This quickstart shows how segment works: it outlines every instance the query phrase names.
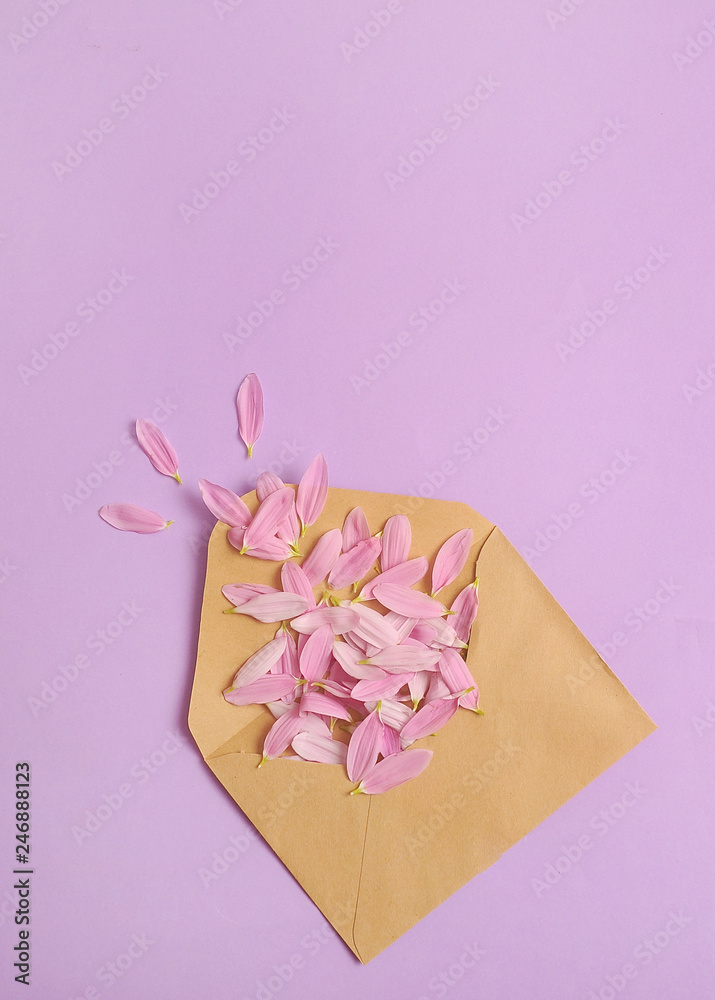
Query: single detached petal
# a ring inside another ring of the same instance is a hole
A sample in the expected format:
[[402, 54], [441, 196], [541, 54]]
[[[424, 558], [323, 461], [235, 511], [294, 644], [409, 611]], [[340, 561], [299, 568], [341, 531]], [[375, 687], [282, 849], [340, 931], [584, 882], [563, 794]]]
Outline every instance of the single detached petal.
[[167, 522], [162, 516], [155, 512], [141, 506], [128, 503], [119, 502], [105, 505], [99, 510], [99, 516], [109, 524], [120, 530], [134, 532], [143, 534], [156, 532], [168, 528], [172, 521]]
[[298, 515], [302, 524], [302, 534], [304, 534], [307, 527], [314, 523], [320, 515], [326, 502], [328, 489], [328, 473], [326, 460], [320, 452], [308, 468], [301, 479], [298, 489], [296, 505]]
[[300, 716], [298, 707], [294, 706], [279, 718], [273, 725], [266, 736], [264, 743], [262, 761], [274, 759], [287, 749], [298, 734], [303, 731], [304, 719]]
[[316, 586], [322, 582], [331, 570], [341, 553], [342, 535], [341, 530], [336, 528], [326, 532], [318, 539], [309, 555], [303, 561], [302, 568], [312, 586]]
[[414, 711], [425, 696], [427, 692], [431, 677], [436, 675], [423, 670], [414, 674], [408, 682], [409, 689]]
[[370, 570], [380, 553], [381, 543], [378, 538], [369, 538], [359, 542], [348, 551], [339, 556], [328, 578], [328, 585], [334, 589], [338, 589], [357, 582]]
[[[271, 640], [245, 661], [234, 677], [231, 687], [237, 689], [250, 685], [258, 679], [269, 673], [274, 664], [279, 660], [284, 650], [287, 640], [286, 635]], [[278, 695], [268, 700], [275, 700], [283, 695]]]
[[348, 710], [339, 699], [327, 693], [306, 686], [300, 702], [301, 712], [311, 712], [318, 715], [324, 715], [329, 717], [342, 719], [350, 722], [350, 716]]
[[342, 551], [346, 552], [359, 542], [370, 538], [370, 530], [364, 513], [361, 507], [358, 506], [350, 511], [345, 520], [342, 531]]
[[427, 690], [424, 694], [425, 703], [430, 703], [437, 700], [447, 700], [453, 697], [452, 693], [446, 684], [439, 672], [435, 672], [429, 675], [429, 684]]
[[400, 752], [402, 748], [398, 731], [389, 726], [383, 726], [382, 741], [380, 752], [384, 758]]
[[347, 752], [347, 771], [350, 781], [360, 781], [364, 776], [375, 764], [382, 745], [383, 731], [384, 727], [376, 709], [368, 715], [356, 728], [351, 737]]
[[252, 455], [253, 447], [262, 432], [264, 420], [264, 404], [262, 388], [258, 377], [254, 372], [245, 377], [239, 388], [236, 402], [239, 434], [247, 447], [249, 459]]
[[373, 767], [364, 777], [357, 788], [350, 793], [380, 794], [390, 790], [417, 776], [425, 770], [429, 763], [432, 756], [432, 751], [423, 749], [410, 749], [386, 757], [376, 763]]
[[408, 561], [412, 538], [410, 522], [406, 515], [394, 515], [388, 519], [383, 530], [382, 541], [381, 568], [383, 572], [390, 569], [394, 566]]
[[175, 451], [165, 435], [152, 421], [140, 417], [136, 422], [135, 427], [137, 439], [153, 466], [161, 473], [176, 479], [178, 483], [182, 483], [178, 471], [178, 459]]
[[322, 626], [309, 636], [299, 655], [299, 665], [302, 676], [310, 681], [317, 681], [324, 676], [332, 659], [334, 638], [332, 629], [329, 624]]
[[[295, 546], [300, 535], [300, 524], [295, 507], [295, 500], [290, 507], [287, 516], [277, 527], [277, 536]], [[263, 472], [258, 476], [256, 491], [259, 501], [263, 502], [268, 495], [286, 487], [278, 476], [271, 472]]]
[[292, 746], [304, 760], [331, 764], [344, 764], [346, 760], [347, 748], [344, 743], [323, 735], [312, 733], [301, 733], [293, 739]]
[[451, 693], [463, 692], [471, 688], [476, 688], [476, 684], [464, 660], [454, 648], [446, 647], [441, 654], [438, 666], [439, 672]]
[[234, 607], [230, 613], [247, 615], [259, 621], [266, 623], [285, 621], [306, 611], [308, 607], [307, 598], [291, 593], [278, 592], [271, 594], [264, 594], [253, 597], [244, 604]]
[[403, 740], [413, 741], [436, 732], [451, 719], [457, 710], [458, 704], [455, 699], [434, 700], [418, 710], [402, 729], [400, 735]]
[[399, 732], [407, 722], [411, 719], [414, 714], [413, 710], [403, 703], [389, 699], [382, 699], [378, 704], [377, 708], [381, 719], [385, 726], [393, 728]]
[[432, 650], [424, 646], [414, 645], [403, 644], [385, 647], [369, 657], [369, 664], [377, 666], [390, 673], [401, 673], [413, 671], [429, 671], [435, 669], [441, 655], [439, 650]]
[[374, 609], [365, 606], [358, 603], [352, 604], [345, 602], [353, 609], [358, 617], [358, 622], [351, 631], [356, 638], [379, 648], [399, 644], [399, 637], [396, 628], [384, 616]]
[[473, 532], [470, 527], [457, 532], [442, 545], [436, 556], [432, 572], [432, 596], [454, 581], [464, 567], [473, 542]]
[[387, 608], [405, 616], [420, 619], [436, 617], [445, 613], [446, 609], [441, 603], [423, 593], [404, 587], [387, 583], [378, 585], [374, 589], [374, 597]]
[[314, 608], [316, 603], [312, 587], [302, 567], [287, 561], [281, 568], [281, 585], [284, 592], [302, 596], [308, 602], [307, 609]]
[[465, 643], [469, 641], [471, 627], [476, 618], [478, 610], [478, 578], [474, 583], [470, 584], [459, 593], [453, 602], [450, 609], [455, 613], [450, 621], [458, 637]]
[[418, 619], [407, 618], [392, 611], [389, 611], [383, 616], [386, 621], [395, 628], [398, 636], [398, 642], [401, 642], [409, 636], [418, 623]]
[[224, 693], [225, 700], [234, 705], [263, 704], [275, 701], [291, 692], [294, 688], [296, 683], [295, 679], [285, 674], [269, 674], [260, 678], [252, 683], [240, 688], [227, 689]]
[[426, 557], [422, 556], [394, 566], [377, 575], [362, 588], [360, 597], [367, 600], [372, 598], [375, 585], [386, 583], [391, 583], [410, 588], [424, 577], [428, 569], [428, 562]]
[[268, 585], [256, 584], [234, 584], [222, 586], [222, 594], [236, 607], [244, 604], [252, 598], [262, 594], [276, 594], [280, 592]]
[[232, 527], [245, 528], [251, 523], [253, 516], [247, 506], [239, 496], [227, 488], [214, 484], [205, 479], [199, 479], [199, 486], [204, 503], [216, 518]]
[[335, 640], [333, 647], [333, 655], [343, 670], [351, 677], [359, 680], [364, 679], [382, 679], [386, 674], [379, 668], [358, 662], [364, 658], [362, 653], [343, 641]]
[[325, 625], [329, 625], [334, 635], [343, 634], [358, 625], [359, 619], [357, 611], [349, 607], [320, 607], [310, 610], [291, 621], [291, 626], [299, 633], [310, 635]]
[[443, 648], [447, 646], [455, 646], [461, 648], [466, 648], [466, 644], [459, 638], [453, 627], [441, 618], [429, 618], [424, 620], [412, 630], [409, 637], [417, 639], [434, 648]]
[[272, 536], [280, 523], [284, 520], [289, 509], [294, 500], [294, 495], [291, 487], [285, 487], [268, 495], [260, 505], [251, 522], [245, 530], [243, 541], [243, 552], [248, 551], [263, 543]]
[[269, 494], [285, 487], [286, 484], [275, 474], [269, 471], [264, 471], [257, 476], [256, 491], [259, 502], [263, 502]]
[[261, 543], [245, 552], [243, 550], [245, 529], [232, 526], [227, 533], [227, 539], [232, 546], [238, 550], [240, 554], [271, 561], [283, 561], [292, 557], [293, 553], [288, 543], [273, 536], [266, 539]]
[[401, 674], [397, 675], [391, 675], [385, 674], [383, 678], [371, 680], [359, 680], [352, 690], [352, 698], [358, 701], [365, 702], [394, 697], [407, 682], [410, 675]]
[[[298, 659], [298, 652], [296, 642], [291, 634], [280, 629], [276, 634], [276, 638], [280, 638], [281, 635], [285, 636], [286, 642], [284, 650], [277, 662], [272, 666], [270, 672], [277, 674], [285, 674], [293, 677], [297, 680], [301, 678]], [[297, 689], [282, 697], [282, 703], [289, 705], [293, 705], [296, 699]]]

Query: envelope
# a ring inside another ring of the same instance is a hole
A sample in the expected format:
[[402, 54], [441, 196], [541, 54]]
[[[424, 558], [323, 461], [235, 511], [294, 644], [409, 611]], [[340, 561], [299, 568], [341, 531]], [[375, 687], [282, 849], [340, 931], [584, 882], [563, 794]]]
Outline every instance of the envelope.
[[[361, 505], [373, 534], [395, 513], [408, 513], [413, 531], [412, 557], [423, 554], [432, 560], [442, 543], [458, 530], [471, 526], [475, 542], [462, 575], [439, 595], [447, 606], [476, 573], [480, 578], [478, 615], [472, 631], [466, 660], [480, 689], [483, 717], [462, 709], [436, 734], [415, 743], [433, 750], [432, 762], [420, 776], [382, 795], [348, 795], [354, 786], [341, 766], [278, 758], [258, 768], [264, 738], [274, 719], [265, 706], [232, 706], [221, 695], [247, 657], [274, 636], [277, 626], [222, 612], [229, 606], [220, 589], [228, 583], [257, 582], [279, 586], [280, 564], [240, 555], [227, 541], [227, 526], [218, 522], [210, 538], [196, 668], [189, 712], [189, 728], [208, 766], [360, 961], [367, 963], [463, 885], [495, 862], [502, 854], [654, 730], [653, 723], [497, 527], [463, 503], [330, 488], [324, 512], [300, 543], [304, 554], [325, 530], [341, 526], [350, 509]], [[258, 506], [254, 491], [243, 498], [252, 511]]]

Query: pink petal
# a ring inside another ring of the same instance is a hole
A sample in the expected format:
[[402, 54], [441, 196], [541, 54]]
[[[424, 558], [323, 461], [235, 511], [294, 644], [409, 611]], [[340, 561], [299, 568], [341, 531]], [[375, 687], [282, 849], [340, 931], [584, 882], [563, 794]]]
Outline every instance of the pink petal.
[[[277, 536], [291, 544], [295, 544], [300, 536], [300, 525], [294, 502], [290, 507], [286, 518], [277, 526]], [[276, 475], [270, 472], [263, 472], [258, 477], [256, 490], [259, 501], [263, 502], [268, 495], [285, 487], [283, 481]]]
[[291, 692], [295, 686], [295, 679], [285, 674], [270, 674], [260, 678], [252, 683], [240, 688], [228, 689], [224, 692], [225, 700], [234, 705], [263, 704], [268, 702], [275, 701]]
[[380, 553], [381, 543], [378, 538], [371, 538], [359, 542], [348, 551], [339, 556], [328, 578], [328, 585], [334, 589], [338, 589], [357, 582], [370, 570]]
[[360, 596], [364, 599], [372, 599], [374, 587], [384, 583], [390, 583], [410, 587], [420, 581], [426, 574], [428, 567], [427, 557], [422, 556], [396, 565], [382, 572], [376, 576], [363, 587]]
[[259, 621], [266, 623], [285, 621], [306, 611], [308, 607], [308, 602], [306, 598], [292, 593], [284, 593], [279, 591], [271, 594], [261, 594], [230, 610], [231, 614], [245, 614]]
[[264, 417], [264, 404], [262, 388], [258, 377], [254, 372], [245, 377], [239, 388], [236, 402], [237, 410], [239, 435], [247, 446], [248, 458], [252, 457], [253, 447], [260, 435], [263, 427]]
[[448, 647], [442, 651], [438, 666], [439, 672], [451, 693], [462, 692], [470, 688], [476, 688], [476, 684], [464, 660], [455, 649]]
[[358, 506], [349, 512], [345, 520], [342, 531], [342, 551], [346, 552], [359, 542], [370, 538], [370, 530], [364, 513], [361, 507]]
[[388, 726], [383, 726], [382, 741], [380, 752], [383, 757], [388, 757], [401, 751], [401, 744], [398, 731]]
[[323, 715], [350, 721], [350, 716], [347, 710], [340, 700], [331, 695], [312, 688], [306, 687], [301, 699], [301, 712], [311, 712], [318, 715]]
[[316, 603], [312, 587], [302, 567], [287, 561], [281, 568], [281, 586], [285, 592], [299, 595], [305, 598], [308, 603], [307, 608], [315, 608]]
[[451, 698], [452, 694], [439, 673], [435, 672], [430, 675], [429, 684], [428, 688], [424, 696], [426, 703], [430, 703], [436, 700], [446, 700]]
[[105, 505], [99, 510], [99, 516], [109, 524], [120, 530], [144, 534], [157, 532], [167, 528], [173, 521], [168, 522], [157, 513], [141, 506], [128, 503], [119, 502]]
[[418, 619], [407, 618], [392, 611], [389, 611], [383, 616], [386, 622], [395, 627], [398, 637], [398, 642], [403, 642], [411, 633], [418, 623]]
[[450, 609], [455, 613], [450, 621], [459, 639], [465, 642], [469, 642], [471, 627], [476, 618], [478, 610], [478, 578], [474, 583], [470, 584], [459, 593], [453, 602]]
[[178, 483], [182, 483], [178, 471], [178, 459], [175, 451], [163, 432], [151, 421], [142, 418], [138, 418], [135, 425], [137, 439], [153, 466], [161, 473], [176, 479]]
[[398, 645], [399, 639], [396, 628], [388, 622], [384, 616], [374, 609], [356, 603], [351, 605], [358, 617], [358, 624], [350, 631], [356, 638], [379, 648], [383, 648], [390, 645]]
[[466, 709], [479, 713], [478, 707], [479, 699], [479, 689], [475, 684], [474, 689], [463, 694], [458, 700], [458, 705]]
[[465, 565], [473, 542], [473, 532], [470, 527], [457, 532], [442, 545], [436, 556], [432, 572], [432, 596], [455, 580]]
[[313, 687], [341, 699], [348, 700], [351, 696], [351, 690], [354, 680], [350, 685], [346, 685], [326, 677], [313, 682]]
[[276, 589], [267, 585], [255, 584], [235, 584], [222, 586], [222, 593], [235, 607], [242, 605], [254, 597], [263, 594], [280, 593]]
[[432, 647], [458, 646], [465, 649], [466, 644], [462, 643], [452, 626], [441, 618], [431, 618], [422, 620], [423, 630], [416, 626], [410, 633], [411, 637], [419, 639]]
[[242, 551], [247, 551], [261, 544], [271, 537], [280, 523], [284, 520], [289, 509], [294, 500], [294, 495], [291, 487], [285, 487], [268, 495], [260, 505], [251, 522], [245, 530]]
[[358, 787], [350, 793], [379, 794], [390, 790], [417, 776], [425, 770], [432, 756], [432, 751], [423, 749], [411, 749], [388, 756], [377, 762], [374, 766], [365, 776]]
[[285, 488], [286, 484], [275, 474], [269, 471], [264, 471], [257, 476], [256, 489], [257, 497], [260, 503], [271, 493], [275, 492], [280, 489]]
[[359, 621], [358, 614], [353, 608], [347, 607], [320, 607], [310, 610], [291, 621], [291, 625], [297, 632], [310, 635], [320, 628], [326, 625], [330, 626], [334, 634], [341, 634], [355, 627]]
[[363, 702], [392, 698], [407, 682], [409, 675], [391, 675], [385, 674], [383, 678], [371, 680], [359, 680], [352, 691], [352, 697], [356, 700]]
[[303, 731], [304, 720], [300, 715], [296, 705], [279, 718], [273, 725], [266, 736], [264, 743], [262, 761], [274, 759], [286, 750], [296, 735]]
[[410, 694], [414, 708], [416, 709], [419, 703], [426, 695], [430, 681], [430, 678], [435, 676], [434, 672], [431, 674], [426, 671], [420, 671], [414, 675], [408, 683]]
[[323, 581], [331, 570], [340, 555], [342, 540], [341, 530], [336, 528], [325, 533], [318, 539], [309, 555], [303, 561], [302, 568], [312, 586], [316, 586]]
[[398, 731], [413, 717], [414, 711], [404, 704], [390, 699], [382, 699], [378, 705], [378, 712], [383, 723], [386, 727], [390, 727]]
[[296, 505], [298, 515], [302, 524], [301, 534], [305, 533], [306, 528], [315, 522], [323, 510], [327, 498], [328, 486], [328, 475], [327, 464], [321, 452], [315, 458], [302, 477], [298, 489]]
[[330, 764], [344, 764], [346, 760], [347, 748], [344, 743], [322, 735], [310, 733], [303, 733], [296, 736], [292, 742], [293, 747], [304, 760]]
[[347, 771], [350, 781], [360, 781], [364, 776], [375, 764], [381, 748], [384, 728], [377, 711], [373, 711], [357, 726], [350, 739], [347, 752]]
[[422, 619], [435, 617], [444, 614], [446, 610], [442, 604], [425, 594], [409, 588], [387, 583], [376, 586], [374, 590], [374, 597], [387, 608], [407, 617]]
[[266, 560], [277, 561], [283, 561], [289, 559], [293, 554], [287, 542], [272, 536], [246, 552], [242, 552], [245, 532], [243, 528], [234, 527], [229, 529], [227, 536], [228, 542], [242, 554]]
[[359, 663], [364, 657], [362, 653], [352, 647], [346, 642], [335, 640], [332, 653], [346, 674], [356, 679], [382, 679], [386, 674], [377, 667]]
[[413, 741], [436, 732], [449, 721], [458, 709], [458, 705], [456, 699], [434, 700], [420, 708], [401, 730], [400, 736], [403, 741]]
[[205, 505], [218, 520], [232, 527], [244, 528], [248, 526], [252, 520], [253, 516], [247, 506], [239, 496], [227, 488], [214, 484], [205, 479], [199, 479], [199, 486]]
[[[236, 674], [232, 682], [231, 688], [238, 689], [251, 684], [268, 673], [276, 662], [280, 659], [287, 641], [286, 635], [271, 640], [245, 661]], [[268, 700], [276, 700], [279, 696]]]
[[386, 647], [380, 650], [368, 658], [370, 665], [377, 666], [390, 673], [398, 673], [435, 670], [440, 657], [440, 651], [405, 643]]
[[381, 568], [383, 572], [409, 560], [409, 554], [412, 538], [411, 525], [406, 515], [395, 515], [388, 519], [383, 530], [382, 540]]
[[310, 681], [316, 681], [323, 677], [329, 666], [332, 657], [333, 647], [333, 632], [329, 624], [322, 626], [309, 636], [300, 654], [299, 661], [300, 670], [303, 677]]
[[[271, 673], [289, 675], [293, 677], [297, 680], [301, 676], [299, 667], [298, 656], [298, 652], [295, 640], [290, 633], [279, 630], [276, 634], [276, 638], [280, 638], [281, 634], [285, 636], [286, 644], [283, 652], [278, 660], [271, 669]], [[282, 702], [291, 705], [295, 701], [296, 691], [294, 691], [282, 697]]]

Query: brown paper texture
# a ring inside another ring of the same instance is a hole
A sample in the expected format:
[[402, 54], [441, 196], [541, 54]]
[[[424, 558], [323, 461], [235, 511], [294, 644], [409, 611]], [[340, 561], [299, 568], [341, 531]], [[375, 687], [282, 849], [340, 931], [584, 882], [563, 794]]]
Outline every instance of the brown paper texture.
[[[392, 514], [409, 512], [413, 533], [411, 556], [426, 554], [431, 563], [442, 543], [459, 529], [472, 527], [475, 542], [462, 575], [439, 595], [446, 605], [473, 579], [476, 558], [480, 604], [466, 660], [479, 686], [484, 717], [460, 710], [438, 734], [416, 742], [435, 751], [429, 766], [419, 777], [381, 796], [348, 795], [353, 787], [342, 766], [278, 759], [258, 768], [263, 740], [274, 719], [265, 706], [231, 706], [221, 695], [240, 665], [275, 634], [278, 625], [263, 624], [244, 616], [222, 614], [229, 604], [220, 591], [228, 583], [259, 582], [280, 587], [280, 564], [240, 555], [226, 540], [227, 526], [218, 522], [210, 538], [197, 660], [188, 724], [207, 765], [363, 964], [389, 945], [653, 731], [656, 727], [497, 527], [465, 504], [330, 488], [325, 511], [300, 542], [305, 555], [323, 532], [341, 526], [350, 509], [361, 505], [374, 534]], [[588, 683], [575, 685], [571, 679], [586, 666]], [[255, 491], [242, 498], [253, 511], [257, 506]]]

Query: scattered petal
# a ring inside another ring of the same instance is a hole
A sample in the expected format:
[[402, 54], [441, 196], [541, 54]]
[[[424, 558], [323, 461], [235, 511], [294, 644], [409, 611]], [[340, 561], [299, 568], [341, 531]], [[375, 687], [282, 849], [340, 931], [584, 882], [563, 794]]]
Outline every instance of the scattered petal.
[[382, 745], [383, 731], [384, 727], [376, 709], [368, 715], [356, 728], [350, 739], [347, 752], [347, 771], [350, 781], [360, 781], [375, 764]]
[[358, 506], [350, 511], [345, 520], [342, 531], [342, 551], [346, 552], [353, 547], [359, 542], [370, 538], [370, 530], [364, 513], [361, 507]]
[[441, 603], [421, 592], [393, 584], [385, 583], [375, 587], [374, 596], [387, 608], [405, 616], [420, 619], [431, 618], [444, 614], [447, 610]]
[[369, 657], [369, 664], [377, 666], [390, 673], [434, 670], [440, 658], [440, 651], [430, 649], [424, 646], [404, 644], [385, 647]]
[[302, 568], [311, 585], [316, 586], [322, 582], [331, 570], [340, 555], [342, 542], [342, 533], [336, 528], [325, 533], [317, 540], [311, 552], [303, 561]]
[[289, 559], [293, 554], [287, 542], [272, 536], [247, 551], [243, 551], [245, 529], [234, 527], [229, 529], [227, 536], [228, 542], [242, 554], [270, 561], [283, 561]]
[[205, 479], [199, 479], [199, 486], [204, 503], [214, 516], [220, 521], [227, 524], [231, 527], [244, 528], [251, 523], [253, 516], [247, 506], [239, 496], [227, 488], [214, 484]]
[[464, 567], [473, 542], [473, 532], [470, 527], [457, 532], [442, 545], [436, 556], [432, 572], [432, 596], [454, 581]]
[[278, 622], [287, 620], [306, 611], [308, 607], [308, 602], [306, 598], [296, 594], [277, 591], [272, 594], [263, 594], [253, 597], [245, 603], [237, 606], [229, 611], [233, 614], [244, 614], [264, 623]]
[[301, 479], [298, 489], [296, 507], [302, 526], [301, 534], [304, 534], [307, 527], [314, 523], [320, 515], [326, 502], [328, 489], [328, 473], [326, 460], [320, 452], [308, 468]]
[[280, 593], [276, 589], [267, 585], [255, 584], [235, 584], [222, 586], [222, 594], [236, 607], [244, 604], [251, 599], [261, 594], [273, 594]]
[[402, 748], [400, 740], [399, 732], [395, 729], [389, 726], [384, 726], [382, 733], [382, 740], [380, 752], [384, 758], [400, 752]]
[[347, 748], [344, 743], [322, 735], [311, 733], [301, 733], [294, 738], [291, 745], [304, 760], [330, 764], [346, 764]]
[[263, 757], [260, 765], [266, 760], [275, 759], [289, 747], [293, 739], [303, 730], [305, 719], [301, 717], [297, 706], [291, 708], [274, 723], [265, 738], [263, 750]]
[[391, 583], [407, 587], [411, 587], [424, 577], [428, 569], [428, 562], [426, 557], [423, 556], [398, 564], [382, 572], [376, 576], [363, 587], [360, 596], [364, 600], [372, 599], [375, 586], [385, 583]]
[[364, 777], [357, 788], [350, 793], [380, 794], [390, 790], [417, 776], [425, 770], [432, 756], [432, 751], [423, 749], [411, 749], [388, 756], [377, 762], [374, 766]]
[[277, 527], [285, 518], [291, 505], [294, 501], [294, 495], [290, 487], [285, 487], [268, 495], [260, 505], [244, 534], [242, 553], [263, 544], [273, 535]]
[[176, 479], [178, 483], [182, 482], [178, 472], [178, 459], [175, 451], [165, 435], [152, 421], [142, 418], [138, 418], [135, 425], [137, 440], [154, 467], [162, 474]]
[[317, 681], [325, 675], [333, 655], [333, 632], [329, 624], [325, 624], [311, 634], [303, 647], [299, 657], [299, 665], [302, 676], [310, 681]]
[[400, 702], [389, 699], [383, 699], [378, 703], [377, 707], [381, 720], [386, 727], [390, 727], [399, 731], [409, 720], [414, 715], [414, 711], [404, 704]]
[[363, 658], [363, 653], [355, 649], [346, 642], [335, 640], [333, 647], [333, 655], [343, 669], [349, 676], [359, 680], [364, 679], [382, 679], [386, 673], [379, 668], [358, 662]]
[[350, 715], [343, 703], [336, 697], [313, 688], [306, 687], [301, 699], [301, 711], [350, 721]]
[[412, 535], [410, 523], [406, 515], [394, 515], [388, 519], [383, 530], [382, 538], [381, 568], [383, 572], [409, 560], [409, 552], [411, 547]]
[[392, 698], [407, 682], [410, 675], [401, 674], [397, 675], [390, 675], [385, 673], [382, 678], [371, 680], [359, 680], [352, 690], [352, 698], [358, 701], [365, 702], [379, 700], [385, 698]]
[[307, 607], [310, 609], [315, 608], [316, 603], [312, 587], [302, 567], [290, 562], [286, 562], [281, 568], [281, 585], [284, 592], [300, 595], [308, 602]]
[[433, 700], [418, 710], [402, 729], [400, 735], [403, 740], [413, 741], [436, 732], [454, 715], [458, 708], [458, 704], [455, 699]]
[[328, 578], [328, 585], [336, 590], [351, 584], [357, 583], [370, 569], [380, 554], [381, 544], [380, 539], [374, 538], [369, 538], [359, 542], [348, 551], [339, 556]]
[[453, 627], [459, 639], [466, 643], [469, 642], [471, 627], [476, 618], [478, 610], [478, 579], [462, 590], [453, 601], [450, 609], [455, 613], [451, 621]]
[[[300, 524], [295, 507], [295, 496], [294, 501], [290, 506], [287, 516], [277, 527], [277, 533], [280, 538], [295, 546], [300, 536]], [[283, 481], [276, 475], [270, 472], [263, 472], [258, 476], [256, 491], [259, 501], [263, 502], [268, 495], [286, 487]]]
[[291, 621], [291, 625], [297, 632], [310, 635], [325, 625], [329, 625], [335, 635], [345, 633], [359, 624], [359, 618], [356, 610], [349, 607], [320, 607], [310, 610]]
[[[232, 682], [232, 689], [238, 689], [250, 685], [258, 679], [269, 673], [274, 664], [279, 660], [284, 650], [287, 640], [286, 635], [271, 640], [250, 657], [239, 669]], [[280, 695], [268, 700], [277, 700]]]
[[269, 674], [260, 678], [252, 683], [240, 688], [227, 689], [224, 693], [225, 700], [234, 705], [262, 704], [275, 701], [291, 692], [295, 686], [295, 679], [285, 674]]
[[256, 491], [258, 500], [262, 503], [269, 494], [285, 487], [286, 484], [275, 474], [269, 471], [264, 471], [257, 476]]
[[399, 638], [397, 630], [386, 618], [377, 611], [357, 603], [344, 602], [352, 608], [358, 617], [358, 621], [351, 631], [356, 638], [379, 648], [399, 644]]
[[439, 672], [451, 692], [455, 693], [472, 688], [476, 688], [476, 684], [464, 660], [454, 648], [446, 647], [442, 652], [438, 666]]
[[245, 377], [239, 388], [236, 401], [237, 410], [239, 435], [247, 446], [248, 458], [252, 457], [253, 447], [261, 433], [264, 421], [264, 404], [262, 388], [258, 377], [254, 372]]
[[153, 533], [168, 528], [172, 521], [167, 521], [159, 514], [141, 506], [128, 503], [119, 502], [105, 505], [99, 510], [99, 516], [109, 524], [120, 530], [131, 531], [142, 534]]

